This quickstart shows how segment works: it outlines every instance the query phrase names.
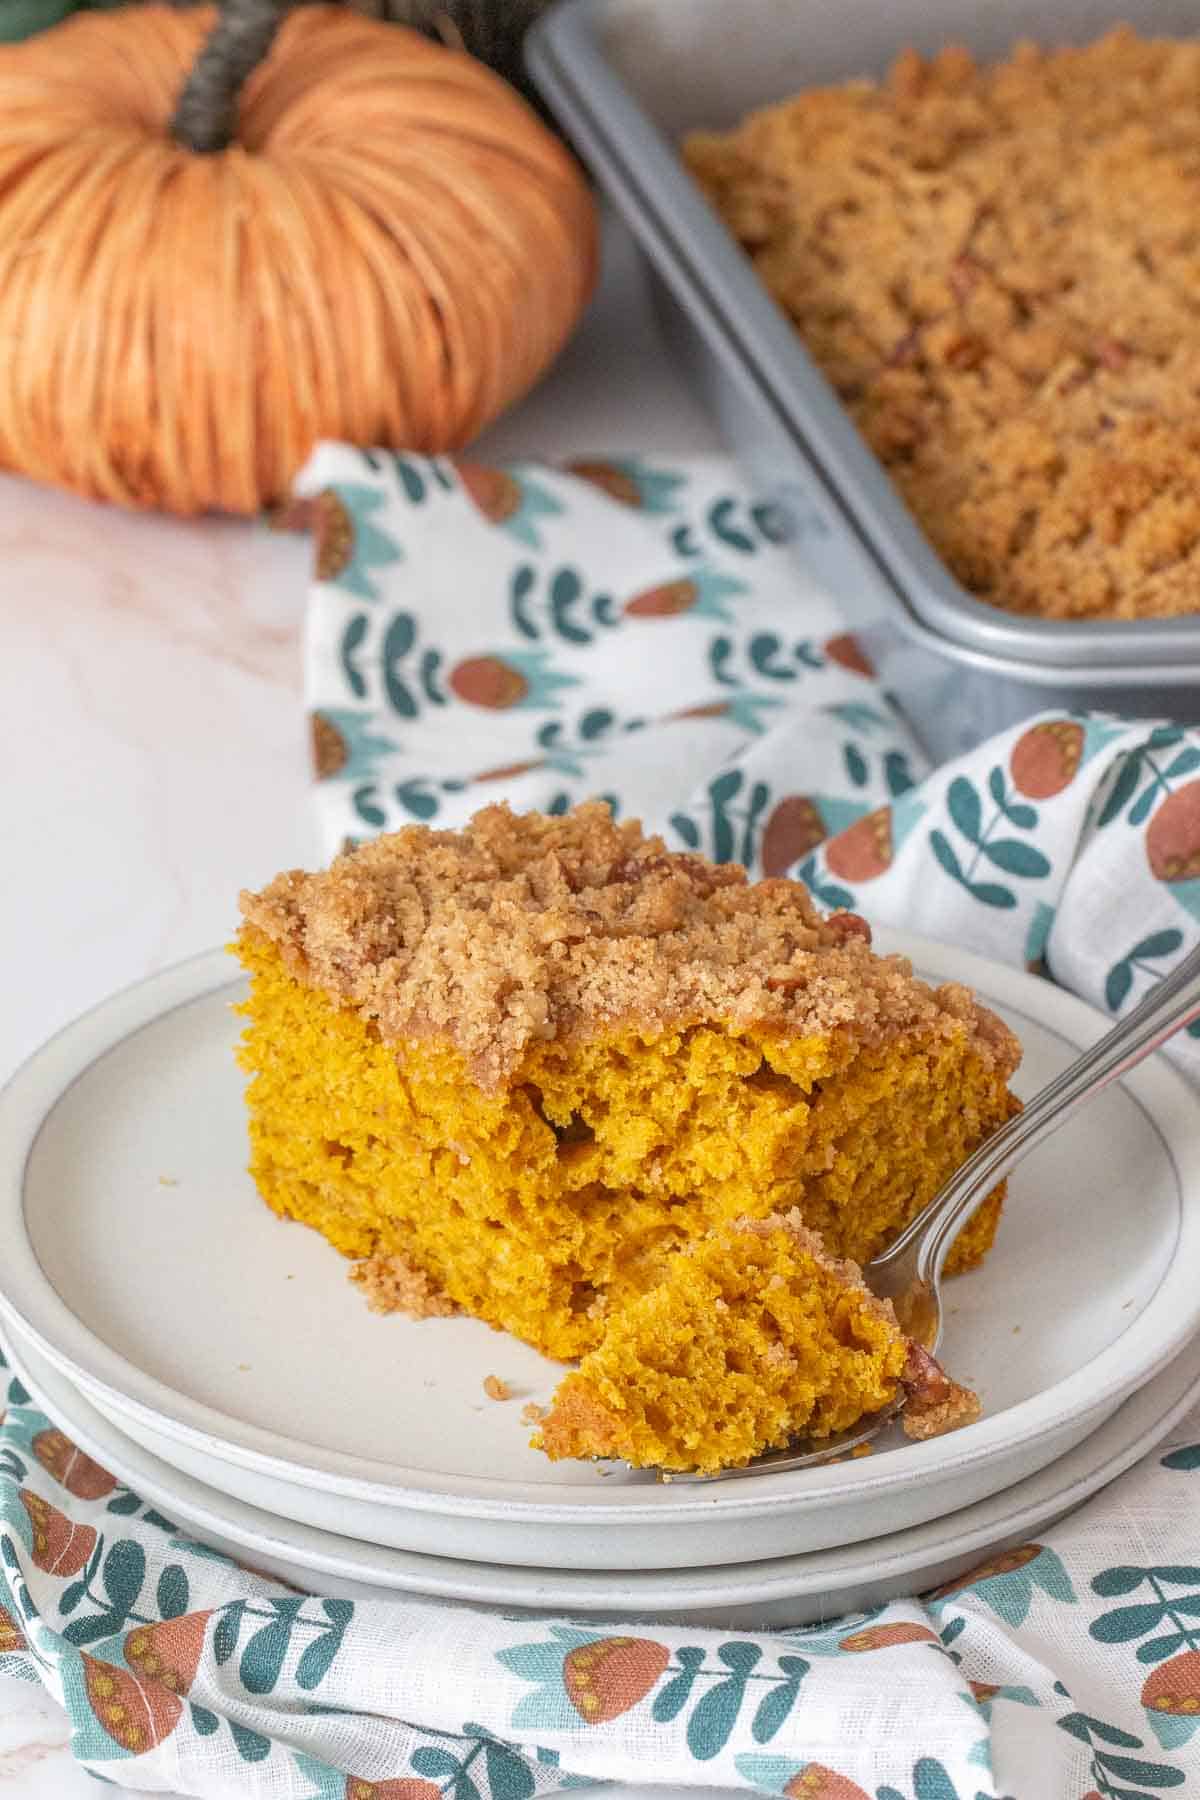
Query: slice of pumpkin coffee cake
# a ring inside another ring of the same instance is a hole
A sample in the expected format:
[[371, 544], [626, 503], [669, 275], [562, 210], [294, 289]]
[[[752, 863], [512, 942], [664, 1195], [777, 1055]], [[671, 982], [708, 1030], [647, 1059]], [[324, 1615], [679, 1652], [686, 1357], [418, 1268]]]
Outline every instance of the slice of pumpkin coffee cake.
[[[565, 1361], [596, 1348], [613, 1316], [657, 1287], [678, 1251], [737, 1219], [761, 1220], [796, 1207], [829, 1256], [863, 1262], [877, 1252], [1016, 1105], [1006, 1085], [1020, 1055], [1013, 1035], [962, 987], [929, 988], [899, 959], [873, 955], [865, 922], [850, 914], [818, 915], [803, 885], [781, 879], [749, 883], [742, 869], [676, 853], [595, 803], [558, 818], [489, 807], [459, 833], [412, 827], [339, 857], [326, 873], [285, 873], [260, 893], [243, 895], [238, 951], [252, 978], [243, 1041], [254, 1177], [269, 1206], [317, 1228], [348, 1257], [374, 1300], [424, 1313], [461, 1308]], [[951, 1266], [976, 1263], [990, 1245], [1001, 1201], [998, 1192], [958, 1239]]]

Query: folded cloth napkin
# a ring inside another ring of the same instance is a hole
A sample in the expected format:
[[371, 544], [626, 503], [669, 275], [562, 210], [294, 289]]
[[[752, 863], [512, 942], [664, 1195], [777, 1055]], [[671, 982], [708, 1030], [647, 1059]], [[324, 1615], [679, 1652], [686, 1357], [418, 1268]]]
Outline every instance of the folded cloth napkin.
[[[576, 464], [571, 472], [524, 464], [495, 468], [322, 448], [305, 471], [300, 517], [316, 526], [318, 576], [310, 601], [307, 678], [319, 812], [326, 850], [416, 821], [455, 826], [492, 799], [555, 812], [594, 794], [661, 831], [671, 845], [745, 863], [754, 873], [799, 875], [822, 903], [1036, 969], [1113, 1013], [1128, 1007], [1200, 939], [1200, 731], [1058, 710], [1041, 714], [933, 772], [832, 600], [805, 577], [782, 519], [747, 496], [724, 458], [666, 467], [631, 459]], [[1197, 1033], [1177, 1040], [1171, 1054], [1200, 1078]]]
[[[1200, 886], [1200, 733], [1053, 711], [933, 773], [830, 602], [799, 574], [780, 519], [748, 497], [722, 461], [667, 468], [632, 460], [500, 469], [327, 449], [315, 456], [292, 516], [315, 526], [319, 577], [311, 600], [306, 654], [318, 801], [329, 849], [411, 820], [456, 824], [490, 798], [558, 810], [598, 792], [682, 845], [807, 880], [821, 900], [1033, 967], [1119, 1013], [1196, 941]], [[69, 1710], [75, 1753], [93, 1770], [142, 1790], [323, 1800], [515, 1800], [602, 1780], [745, 1788], [815, 1800], [1149, 1800], [1200, 1782], [1200, 1420], [1042, 1539], [999, 1554], [935, 1594], [820, 1627], [765, 1635], [503, 1615], [404, 1601], [326, 1600], [302, 1594], [199, 1546], [71, 1445], [12, 1380], [0, 1434], [0, 1668], [42, 1681]], [[1195, 1074], [1197, 1045], [1176, 1049]]]

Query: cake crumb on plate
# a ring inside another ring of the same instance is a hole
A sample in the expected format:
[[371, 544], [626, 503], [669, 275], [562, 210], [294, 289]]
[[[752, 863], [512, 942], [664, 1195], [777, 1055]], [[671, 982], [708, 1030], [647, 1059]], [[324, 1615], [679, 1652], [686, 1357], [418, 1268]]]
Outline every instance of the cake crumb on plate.
[[415, 1268], [399, 1254], [374, 1256], [355, 1263], [349, 1271], [349, 1279], [362, 1290], [370, 1310], [380, 1314], [400, 1312], [417, 1319], [452, 1316], [457, 1309], [444, 1293], [437, 1289], [424, 1272]]

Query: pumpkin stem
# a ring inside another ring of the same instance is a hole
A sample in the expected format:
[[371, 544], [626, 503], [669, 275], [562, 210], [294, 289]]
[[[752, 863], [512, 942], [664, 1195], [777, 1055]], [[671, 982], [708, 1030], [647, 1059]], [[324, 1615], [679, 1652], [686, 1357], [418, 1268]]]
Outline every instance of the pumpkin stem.
[[222, 0], [217, 21], [201, 50], [181, 92], [171, 124], [172, 135], [186, 147], [199, 154], [224, 150], [236, 136], [238, 97], [246, 79], [267, 54], [282, 21], [289, 0]]

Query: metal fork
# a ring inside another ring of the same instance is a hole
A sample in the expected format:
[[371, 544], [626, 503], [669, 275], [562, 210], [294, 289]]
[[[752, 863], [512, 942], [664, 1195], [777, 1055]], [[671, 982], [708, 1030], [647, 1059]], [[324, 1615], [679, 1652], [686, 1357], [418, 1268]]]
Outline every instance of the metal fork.
[[[1072, 1114], [1114, 1080], [1122, 1076], [1200, 1014], [1200, 946], [1158, 983], [1126, 1017], [1085, 1051], [967, 1159], [885, 1252], [862, 1267], [863, 1280], [878, 1297], [892, 1301], [901, 1329], [932, 1353], [936, 1351], [942, 1337], [943, 1313], [940, 1285], [945, 1261], [955, 1239], [983, 1201], [1025, 1155], [1062, 1126]], [[766, 1452], [743, 1467], [720, 1471], [714, 1476], [673, 1476], [674, 1481], [730, 1479], [821, 1465], [870, 1441], [900, 1412], [903, 1396], [888, 1410], [865, 1417], [849, 1430], [821, 1440], [799, 1440], [777, 1451]]]

